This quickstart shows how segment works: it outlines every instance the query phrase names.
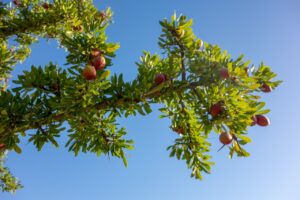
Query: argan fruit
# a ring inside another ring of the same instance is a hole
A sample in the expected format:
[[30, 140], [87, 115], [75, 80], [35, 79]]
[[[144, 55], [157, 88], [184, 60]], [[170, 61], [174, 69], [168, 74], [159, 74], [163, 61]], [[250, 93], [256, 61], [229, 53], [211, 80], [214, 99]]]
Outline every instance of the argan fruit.
[[95, 68], [96, 70], [100, 70], [104, 69], [106, 65], [106, 61], [104, 56], [101, 56], [99, 55], [97, 56], [92, 59], [92, 63], [91, 63]]
[[231, 135], [229, 132], [222, 132], [219, 137], [219, 140], [222, 144], [227, 145], [231, 143], [233, 139], [232, 133]]
[[157, 73], [154, 79], [155, 84], [159, 85], [160, 84], [166, 81], [167, 79], [166, 75], [161, 73], [158, 74]]
[[84, 76], [86, 80], [92, 80], [96, 79], [97, 75], [95, 67], [91, 66], [92, 65], [88, 65], [84, 68], [83, 72], [83, 76]]
[[221, 68], [219, 72], [219, 74], [221, 78], [221, 79], [225, 79], [229, 77], [229, 72], [227, 68]]
[[177, 128], [173, 128], [173, 132], [174, 131], [179, 134], [184, 134], [184, 129], [181, 127], [175, 127]]
[[50, 7], [51, 6], [47, 3], [43, 3], [42, 7], [46, 10], [48, 10]]
[[257, 120], [257, 124], [260, 126], [266, 126], [270, 125], [270, 121], [269, 118], [263, 115], [256, 115]]
[[99, 49], [95, 48], [91, 51], [91, 55], [92, 57], [96, 57], [100, 55], [101, 53], [101, 51]]
[[5, 144], [1, 143], [0, 146], [0, 152], [4, 150], [5, 150], [6, 146]]
[[265, 83], [263, 83], [261, 87], [261, 91], [267, 93], [271, 92], [272, 91], [272, 87]]
[[13, 0], [13, 4], [18, 7], [18, 6], [22, 5], [21, 4], [19, 0]]
[[217, 104], [213, 104], [210, 108], [209, 113], [213, 116], [211, 117], [216, 117], [218, 115], [222, 112], [222, 105], [219, 103], [215, 103]]

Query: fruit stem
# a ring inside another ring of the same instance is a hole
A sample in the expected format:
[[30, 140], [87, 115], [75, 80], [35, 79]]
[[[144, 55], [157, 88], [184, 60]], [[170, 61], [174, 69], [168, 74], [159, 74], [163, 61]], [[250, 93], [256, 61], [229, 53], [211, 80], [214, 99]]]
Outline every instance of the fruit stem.
[[184, 50], [182, 45], [178, 44], [180, 48], [181, 61], [182, 75], [182, 81], [186, 81], [186, 71], [184, 61], [185, 53], [184, 55]]
[[225, 144], [220, 147], [222, 148], [219, 148], [217, 152], [218, 152], [223, 149], [226, 145]]

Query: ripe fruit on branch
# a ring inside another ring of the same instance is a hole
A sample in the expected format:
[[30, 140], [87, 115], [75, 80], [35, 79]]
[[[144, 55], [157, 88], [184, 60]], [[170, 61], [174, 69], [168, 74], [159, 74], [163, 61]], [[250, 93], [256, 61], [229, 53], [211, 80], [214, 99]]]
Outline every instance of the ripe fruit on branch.
[[219, 102], [217, 103], [212, 105], [210, 108], [209, 113], [213, 116], [211, 117], [215, 117], [221, 113], [223, 109], [222, 106], [223, 105]]
[[93, 58], [91, 63], [95, 68], [96, 70], [100, 70], [104, 69], [106, 65], [106, 61], [104, 56], [99, 55]]
[[21, 5], [20, 1], [18, 0], [13, 0], [13, 4], [17, 6], [17, 7]]
[[219, 72], [219, 74], [221, 78], [221, 79], [225, 79], [229, 77], [229, 72], [227, 68], [221, 68]]
[[229, 132], [222, 132], [219, 137], [219, 140], [222, 144], [227, 145], [231, 143], [233, 139], [232, 133], [231, 135]]
[[257, 117], [256, 116], [252, 116], [251, 120], [252, 119], [251, 127], [252, 126], [253, 126], [257, 124]]
[[174, 130], [172, 131], [174, 131], [179, 134], [184, 134], [185, 133], [183, 128], [181, 127], [176, 127], [172, 129]]
[[5, 150], [6, 145], [2, 143], [0, 145], [0, 152]]
[[96, 79], [97, 75], [96, 70], [93, 66], [89, 65], [88, 65], [84, 68], [83, 72], [83, 76], [84, 76], [86, 80], [92, 80]]
[[51, 7], [50, 6], [48, 3], [43, 3], [42, 7], [47, 10]]
[[269, 118], [263, 115], [256, 115], [257, 123], [259, 126], [266, 126], [270, 125], [270, 122]]
[[265, 83], [263, 83], [261, 87], [261, 91], [266, 92], [264, 93], [268, 93], [272, 91], [272, 87]]
[[91, 57], [93, 58], [98, 56], [102, 53], [101, 52], [99, 49], [95, 48], [91, 51]]
[[159, 73], [160, 74], [156, 74], [154, 81], [156, 85], [157, 84], [158, 85], [166, 81], [167, 80], [167, 76], [165, 74]]

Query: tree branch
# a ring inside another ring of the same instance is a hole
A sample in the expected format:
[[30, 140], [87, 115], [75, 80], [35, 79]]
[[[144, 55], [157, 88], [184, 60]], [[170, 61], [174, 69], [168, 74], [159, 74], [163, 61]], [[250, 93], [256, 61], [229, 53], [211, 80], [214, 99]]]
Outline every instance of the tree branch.
[[178, 45], [180, 48], [181, 65], [182, 71], [182, 81], [186, 81], [186, 71], [184, 61], [185, 54], [184, 52], [184, 48], [179, 42]]
[[[172, 85], [168, 87], [161, 89], [165, 92], [161, 93], [157, 92], [158, 93], [152, 93], [148, 95], [133, 95], [137, 97], [133, 98], [125, 97], [112, 97], [110, 98], [95, 104], [94, 106], [90, 106], [91, 108], [95, 108], [95, 107], [100, 110], [106, 110], [112, 108], [120, 108], [124, 106], [125, 105], [131, 104], [135, 104], [147, 101], [148, 99], [148, 103], [153, 103], [149, 100], [152, 100], [163, 95], [167, 95], [174, 92], [180, 92], [187, 89], [191, 89], [195, 88], [201, 84], [198, 82], [194, 82], [187, 84], [182, 84], [181, 82], [176, 85]], [[26, 131], [32, 129], [37, 129], [41, 126], [49, 124], [51, 122], [61, 122], [65, 121], [65, 119], [69, 117], [76, 116], [76, 112], [65, 111], [61, 111], [61, 112], [50, 114], [45, 115], [45, 117], [39, 118], [35, 120], [31, 120], [31, 124], [24, 126], [19, 126], [18, 128], [18, 122], [15, 123], [17, 127], [13, 128], [8, 132], [7, 133], [13, 134]], [[26, 119], [26, 115], [22, 117]], [[87, 107], [86, 112], [88, 112], [88, 108]], [[23, 121], [21, 118], [19, 121]]]

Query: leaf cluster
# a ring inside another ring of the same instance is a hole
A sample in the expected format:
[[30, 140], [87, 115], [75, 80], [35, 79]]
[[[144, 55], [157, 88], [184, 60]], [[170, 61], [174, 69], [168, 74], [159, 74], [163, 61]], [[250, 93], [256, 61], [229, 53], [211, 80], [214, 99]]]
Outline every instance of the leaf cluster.
[[[1, 20], [0, 25], [1, 44], [0, 76], [3, 86], [0, 96], [0, 144], [4, 144], [6, 149], [21, 153], [21, 149], [18, 145], [22, 137], [26, 137], [30, 129], [29, 141], [40, 151], [47, 142], [58, 148], [58, 138], [64, 133], [68, 133], [68, 140], [65, 146], [75, 154], [91, 152], [97, 155], [115, 156], [121, 158], [127, 167], [125, 152], [133, 148], [133, 141], [126, 138], [126, 130], [117, 123], [118, 118], [138, 115], [146, 115], [152, 112], [151, 105], [160, 104], [161, 117], [170, 118], [170, 129], [179, 136], [168, 148], [170, 156], [185, 161], [192, 177], [202, 179], [203, 173], [210, 173], [213, 162], [210, 155], [211, 147], [210, 135], [229, 131], [235, 138], [229, 148], [229, 156], [237, 155], [246, 157], [250, 155], [243, 147], [252, 141], [247, 133], [254, 115], [269, 113], [260, 97], [262, 84], [267, 84], [275, 89], [281, 81], [274, 81], [276, 74], [267, 66], [262, 63], [257, 68], [249, 61], [244, 61], [243, 55], [235, 59], [216, 45], [205, 43], [194, 34], [192, 28], [193, 21], [182, 15], [160, 21], [162, 32], [158, 43], [163, 53], [155, 54], [145, 51], [137, 63], [138, 75], [133, 81], [125, 82], [122, 74], [110, 74], [110, 68], [119, 44], [108, 42], [105, 31], [111, 21], [112, 13], [110, 9], [100, 12], [93, 6], [92, 1], [54, 1], [45, 9], [43, 1], [24, 1], [16, 6], [0, 5]], [[51, 62], [45, 66], [32, 66], [17, 78], [14, 82], [16, 86], [10, 90], [5, 89], [5, 83], [14, 65], [28, 56], [30, 52], [30, 45], [40, 38], [55, 38], [61, 47], [66, 49], [67, 53], [65, 66], [61, 67]], [[92, 81], [86, 80], [82, 74], [84, 67], [92, 62], [92, 53], [96, 48], [107, 61], [105, 69], [97, 71], [97, 78]], [[209, 110], [216, 104], [220, 105], [222, 111], [213, 117]], [[156, 83], [155, 79], [158, 74], [164, 74], [165, 80], [161, 84]], [[2, 188], [7, 186], [13, 190], [19, 184], [9, 186], [11, 179], [7, 178]], [[225, 68], [228, 72], [228, 77], [221, 77], [220, 72]], [[13, 37], [19, 47], [11, 46], [10, 42]]]

